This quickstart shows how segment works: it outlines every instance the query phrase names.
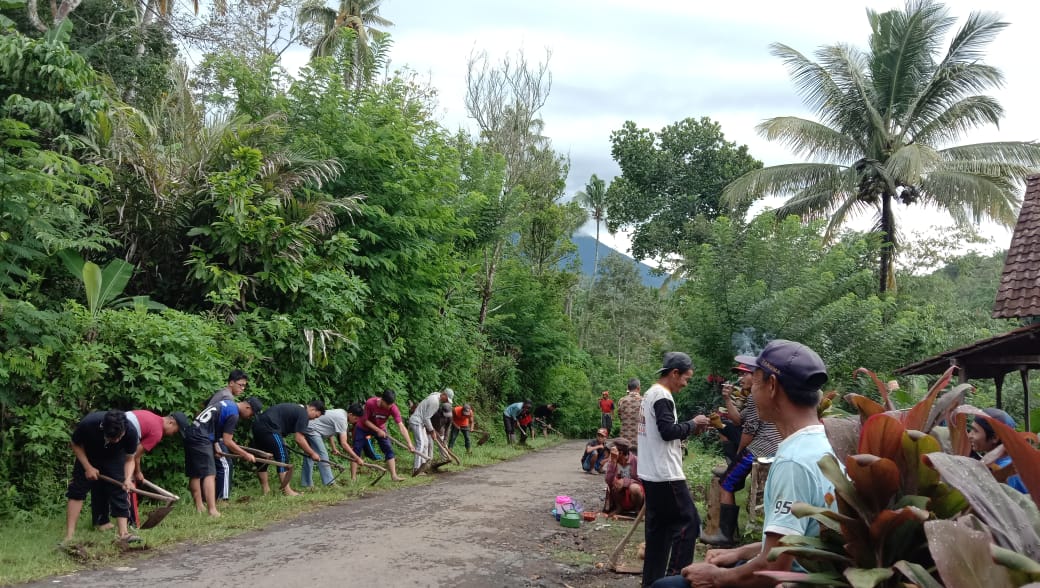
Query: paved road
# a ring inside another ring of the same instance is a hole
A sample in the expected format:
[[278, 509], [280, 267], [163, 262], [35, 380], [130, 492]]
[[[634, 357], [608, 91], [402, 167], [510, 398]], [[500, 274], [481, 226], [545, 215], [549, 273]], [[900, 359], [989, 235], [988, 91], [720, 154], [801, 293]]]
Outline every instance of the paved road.
[[557, 494], [569, 494], [597, 509], [602, 495], [602, 476], [583, 475], [578, 464], [582, 443], [570, 442], [491, 466], [438, 475], [432, 484], [384, 492], [325, 509], [214, 545], [185, 545], [165, 554], [124, 564], [133, 570], [109, 568], [50, 578], [28, 585], [37, 587], [66, 585], [89, 588], [119, 586], [217, 586], [318, 588], [324, 586], [392, 587], [453, 586], [465, 588], [490, 587], [565, 586], [575, 569], [553, 562], [549, 555], [551, 543], [558, 543], [563, 530], [547, 515]]

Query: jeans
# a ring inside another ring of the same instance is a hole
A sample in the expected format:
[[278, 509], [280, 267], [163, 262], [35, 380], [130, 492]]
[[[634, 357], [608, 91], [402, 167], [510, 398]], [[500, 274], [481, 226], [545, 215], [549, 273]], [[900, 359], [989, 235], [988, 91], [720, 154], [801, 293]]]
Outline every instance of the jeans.
[[597, 450], [584, 454], [582, 461], [582, 469], [587, 472], [595, 470], [597, 472], [602, 470], [604, 462], [606, 458], [607, 452]]
[[683, 567], [692, 563], [696, 539], [700, 533], [700, 518], [685, 480], [657, 482], [643, 480], [646, 507], [645, 520], [645, 557], [643, 567], [642, 586], [646, 588], [665, 575], [679, 575]]
[[464, 439], [464, 444], [467, 451], [471, 450], [471, 443], [470, 439], [469, 428], [458, 428], [453, 425], [450, 432], [448, 445], [449, 449], [453, 448], [460, 431]]
[[611, 433], [613, 428], [613, 421], [611, 413], [602, 413], [601, 418], [601, 427], [607, 430], [609, 437]]
[[[323, 440], [320, 435], [307, 433], [305, 436], [312, 449], [319, 455], [322, 460], [328, 461], [328, 453]], [[301, 472], [301, 487], [311, 487], [313, 484], [313, 471], [314, 461], [309, 457], [304, 457], [303, 464], [303, 468]], [[318, 462], [319, 474], [324, 485], [328, 485], [332, 483], [334, 478], [329, 464]]]

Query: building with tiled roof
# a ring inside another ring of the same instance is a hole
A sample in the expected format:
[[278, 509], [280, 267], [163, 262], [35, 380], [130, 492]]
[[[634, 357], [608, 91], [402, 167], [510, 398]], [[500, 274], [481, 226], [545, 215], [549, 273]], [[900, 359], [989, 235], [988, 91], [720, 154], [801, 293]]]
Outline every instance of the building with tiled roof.
[[1006, 259], [992, 314], [993, 318], [1019, 318], [1040, 317], [1040, 174], [1027, 177], [1027, 186], [1021, 209]]

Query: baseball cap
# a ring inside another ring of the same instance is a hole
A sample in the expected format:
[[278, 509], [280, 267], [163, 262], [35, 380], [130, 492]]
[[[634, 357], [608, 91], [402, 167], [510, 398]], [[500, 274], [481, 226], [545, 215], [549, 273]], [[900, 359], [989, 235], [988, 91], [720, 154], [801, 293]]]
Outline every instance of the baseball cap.
[[605, 390], [600, 394], [604, 397], [608, 397], [609, 395], [609, 391], [607, 390]]
[[467, 416], [472, 415], [472, 410], [471, 405], [467, 404], [462, 405], [462, 409], [461, 414]]
[[676, 369], [683, 373], [694, 368], [693, 363], [691, 358], [686, 354], [682, 352], [668, 352], [664, 354], [662, 366], [656, 373], [659, 375], [668, 373]]
[[758, 356], [739, 355], [734, 358], [737, 363], [760, 369], [777, 377], [784, 389], [791, 391], [814, 391], [820, 389], [828, 380], [826, 366], [818, 354], [803, 344], [783, 339], [776, 339], [769, 342]]
[[449, 402], [445, 402], [440, 405], [440, 412], [444, 415], [449, 417], [452, 413], [452, 404]]
[[744, 363], [739, 363], [730, 370], [733, 372], [743, 372], [750, 373], [754, 371], [753, 367]]
[[185, 413], [179, 411], [171, 413], [172, 418], [177, 422], [181, 436], [184, 437], [186, 436], [190, 426], [190, 423]]
[[445, 387], [442, 392], [448, 397], [448, 401], [449, 403], [453, 402], [454, 396], [455, 394], [452, 388]]
[[254, 417], [260, 415], [264, 408], [262, 401], [256, 396], [252, 396], [248, 398], [247, 397], [246, 401], [252, 409], [254, 413]]
[[[1018, 426], [1015, 421], [1008, 413], [1000, 409], [994, 408], [987, 408], [982, 410], [988, 417], [997, 420], [1014, 429]], [[995, 435], [991, 424], [985, 419], [976, 419], [976, 421], [982, 429], [986, 432], [987, 436], [991, 437]]]

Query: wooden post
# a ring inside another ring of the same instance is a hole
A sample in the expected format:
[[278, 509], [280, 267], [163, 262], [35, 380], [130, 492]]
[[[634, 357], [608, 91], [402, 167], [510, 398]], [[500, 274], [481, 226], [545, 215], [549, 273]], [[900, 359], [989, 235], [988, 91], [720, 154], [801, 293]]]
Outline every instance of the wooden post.
[[1024, 397], [1023, 401], [1024, 405], [1024, 423], [1025, 431], [1031, 431], [1030, 414], [1030, 394], [1028, 382], [1028, 368], [1023, 366], [1019, 370], [1020, 376], [1022, 381], [1023, 393]]
[[994, 377], [995, 389], [995, 400], [996, 408], [1003, 409], [1002, 392], [1004, 381], [1006, 374], [1002, 373]]
[[748, 494], [747, 512], [749, 521], [756, 520], [757, 515], [756, 510], [763, 498], [765, 485], [768, 473], [771, 466], [771, 462], [763, 462], [756, 459], [752, 467], [750, 478], [750, 486]]
[[719, 522], [721, 486], [719, 476], [712, 475], [712, 480], [708, 494], [706, 520], [703, 531], [704, 535], [717, 535], [720, 531]]

